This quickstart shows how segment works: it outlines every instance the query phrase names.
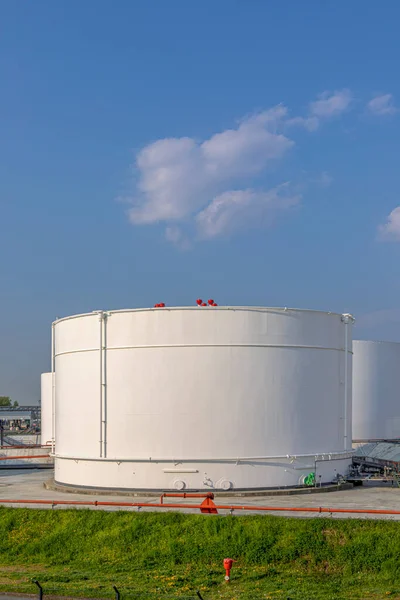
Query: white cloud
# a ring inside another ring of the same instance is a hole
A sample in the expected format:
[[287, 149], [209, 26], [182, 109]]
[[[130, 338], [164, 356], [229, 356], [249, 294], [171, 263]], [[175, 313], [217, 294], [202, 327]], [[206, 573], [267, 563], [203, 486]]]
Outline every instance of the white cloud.
[[[287, 185], [264, 189], [256, 189], [254, 182], [259, 175], [264, 177], [270, 167], [286, 156], [295, 143], [287, 131], [293, 133], [296, 127], [301, 127], [308, 131], [315, 131], [324, 119], [343, 113], [350, 107], [353, 97], [349, 89], [332, 93], [324, 92], [315, 102], [311, 103], [307, 116], [291, 116], [286, 106], [280, 105], [242, 118], [234, 128], [217, 133], [204, 140], [197, 140], [191, 137], [170, 138], [160, 139], [142, 148], [136, 156], [135, 171], [137, 175], [137, 183], [132, 193], [122, 200], [129, 202], [128, 218], [133, 225], [166, 223], [165, 238], [180, 248], [186, 248], [190, 245], [188, 232], [197, 232], [198, 237], [205, 239], [232, 233], [241, 229], [258, 226], [268, 227], [274, 222], [277, 216], [298, 203], [301, 197]], [[313, 182], [327, 187], [332, 181], [326, 172]]]
[[310, 115], [316, 118], [322, 119], [323, 118], [327, 118], [339, 115], [348, 110], [353, 100], [353, 95], [350, 90], [345, 89], [340, 91], [336, 91], [333, 93], [326, 91], [319, 95], [318, 99], [310, 104]]
[[295, 143], [277, 130], [287, 111], [284, 107], [279, 106], [242, 120], [236, 129], [230, 129], [214, 135], [200, 143], [191, 138], [172, 138], [160, 140], [148, 145], [139, 152], [136, 164], [140, 174], [137, 193], [133, 199], [133, 206], [129, 211], [129, 218], [133, 224], [143, 224], [179, 220], [202, 208], [215, 196], [234, 182], [249, 176], [253, 176], [264, 170], [271, 161], [283, 157]]
[[379, 226], [378, 231], [380, 239], [387, 241], [400, 241], [400, 206], [398, 206], [390, 213], [385, 224]]
[[397, 109], [394, 104], [394, 99], [392, 94], [385, 94], [376, 96], [368, 102], [367, 107], [368, 111], [372, 114], [382, 116], [388, 115], [392, 115], [396, 113]]
[[298, 126], [312, 132], [318, 129], [322, 120], [341, 115], [349, 109], [353, 101], [353, 95], [350, 90], [345, 89], [340, 91], [330, 92], [326, 91], [319, 95], [317, 100], [309, 104], [308, 115], [307, 117], [298, 116], [286, 119], [285, 126], [288, 127]]
[[209, 205], [197, 215], [196, 220], [199, 236], [203, 238], [210, 238], [233, 233], [240, 229], [251, 227], [266, 227], [271, 225], [279, 213], [285, 211], [299, 203], [301, 197], [291, 192], [287, 183], [265, 192], [251, 189], [227, 191], [215, 197]]

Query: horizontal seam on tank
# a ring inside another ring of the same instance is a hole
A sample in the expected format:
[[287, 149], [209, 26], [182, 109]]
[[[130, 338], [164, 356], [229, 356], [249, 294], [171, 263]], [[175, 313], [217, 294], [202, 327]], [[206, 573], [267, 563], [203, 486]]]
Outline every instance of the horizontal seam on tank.
[[[126, 346], [107, 346], [106, 351], [113, 350], [144, 349], [167, 348], [197, 348], [204, 347], [208, 348], [223, 347], [227, 348], [232, 347], [244, 347], [267, 348], [280, 348], [299, 349], [320, 350], [344, 352], [344, 348], [313, 346], [308, 345], [260, 344], [256, 343], [252, 344], [246, 343], [228, 343], [220, 344], [216, 343], [212, 344], [160, 344], [148, 345]], [[55, 356], [60, 356], [68, 354], [87, 352], [94, 352], [99, 351], [99, 347], [95, 348], [90, 348], [73, 350], [56, 353]], [[347, 353], [354, 354], [350, 349]]]
[[320, 453], [304, 454], [251, 457], [228, 457], [220, 458], [216, 457], [200, 458], [177, 458], [171, 457], [161, 458], [147, 457], [125, 458], [80, 457], [58, 454], [54, 454], [54, 458], [77, 461], [89, 461], [112, 462], [152, 462], [156, 463], [163, 462], [184, 463], [191, 462], [239, 462], [250, 461], [273, 460], [279, 459], [294, 460], [304, 458], [311, 458], [340, 456], [344, 458], [350, 458], [356, 450], [347, 450], [345, 451], [339, 451]]

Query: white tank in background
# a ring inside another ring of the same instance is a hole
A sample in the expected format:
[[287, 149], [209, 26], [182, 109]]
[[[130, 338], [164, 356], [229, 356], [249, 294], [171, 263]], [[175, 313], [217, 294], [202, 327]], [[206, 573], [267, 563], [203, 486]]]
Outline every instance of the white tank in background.
[[52, 373], [43, 373], [41, 376], [41, 445], [51, 445], [52, 441], [52, 421], [53, 417], [52, 402]]
[[353, 345], [353, 439], [355, 443], [366, 442], [375, 440], [400, 439], [400, 343], [354, 340]]
[[142, 309], [90, 313], [59, 319], [54, 324], [55, 401], [56, 441], [55, 478], [58, 483], [74, 486], [147, 490], [239, 490], [298, 485], [314, 473], [318, 481], [329, 482], [339, 473], [345, 474], [351, 459], [352, 316], [294, 309], [244, 307], [194, 307]]

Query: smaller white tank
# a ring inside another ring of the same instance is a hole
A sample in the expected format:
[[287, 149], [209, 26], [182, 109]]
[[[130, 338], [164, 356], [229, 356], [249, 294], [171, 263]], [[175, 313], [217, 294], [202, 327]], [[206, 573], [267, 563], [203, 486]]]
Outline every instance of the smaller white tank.
[[53, 429], [52, 390], [52, 372], [48, 373], [43, 373], [41, 376], [41, 445], [51, 445], [52, 441]]
[[353, 442], [360, 443], [377, 440], [391, 440], [400, 438], [400, 343], [354, 340], [353, 345]]

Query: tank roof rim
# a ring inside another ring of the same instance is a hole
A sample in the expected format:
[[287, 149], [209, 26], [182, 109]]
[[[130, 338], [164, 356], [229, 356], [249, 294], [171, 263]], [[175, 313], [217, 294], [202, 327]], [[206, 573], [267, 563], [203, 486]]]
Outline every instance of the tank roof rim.
[[[331, 311], [326, 311], [314, 309], [309, 309], [289, 307], [259, 306], [244, 306], [226, 305], [228, 306], [207, 307], [209, 311], [211, 309], [219, 311], [227, 310], [250, 311], [273, 311], [286, 312], [315, 313], [319, 315], [323, 315], [337, 317], [349, 316], [353, 318], [353, 315], [349, 315], [348, 313], [339, 313]], [[90, 316], [97, 314], [112, 314], [157, 311], [194, 310], [198, 311], [202, 309], [195, 305], [193, 306], [175, 306], [159, 308], [151, 307], [132, 308], [126, 309], [102, 310], [97, 310], [90, 312], [73, 314], [55, 319], [52, 323], [53, 326], [61, 322], [72, 319]]]

